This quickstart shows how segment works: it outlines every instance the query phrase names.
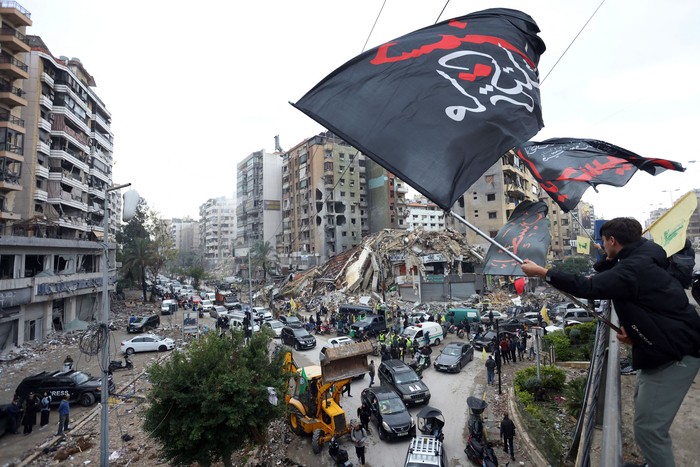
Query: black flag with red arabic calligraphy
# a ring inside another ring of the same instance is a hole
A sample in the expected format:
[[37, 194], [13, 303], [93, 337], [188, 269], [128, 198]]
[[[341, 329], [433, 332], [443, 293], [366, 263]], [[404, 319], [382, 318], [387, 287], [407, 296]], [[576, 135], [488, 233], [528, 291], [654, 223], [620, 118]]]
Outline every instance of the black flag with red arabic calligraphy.
[[507, 151], [531, 138], [543, 127], [537, 66], [546, 45], [537, 35], [539, 28], [531, 17], [517, 10], [489, 9], [436, 24], [405, 35], [355, 57], [330, 74], [293, 105], [409, 184], [445, 210], [449, 210], [458, 198], [491, 166]]
[[530, 142], [523, 144], [521, 149], [516, 149], [517, 156], [523, 161], [540, 185], [559, 206], [566, 212], [574, 209], [587, 189], [602, 184], [623, 187], [639, 169], [652, 175], [656, 175], [666, 170], [685, 171], [679, 163], [663, 159], [645, 158], [625, 149], [603, 141], [586, 139], [564, 138], [555, 138], [540, 142]]
[[[521, 259], [529, 259], [538, 264], [545, 264], [547, 252], [549, 248], [551, 240], [548, 217], [547, 219], [548, 208], [546, 203], [542, 201], [523, 201], [515, 208], [508, 221], [499, 231], [494, 240]], [[524, 276], [519, 263], [500, 248], [492, 244], [486, 255], [483, 275]]]

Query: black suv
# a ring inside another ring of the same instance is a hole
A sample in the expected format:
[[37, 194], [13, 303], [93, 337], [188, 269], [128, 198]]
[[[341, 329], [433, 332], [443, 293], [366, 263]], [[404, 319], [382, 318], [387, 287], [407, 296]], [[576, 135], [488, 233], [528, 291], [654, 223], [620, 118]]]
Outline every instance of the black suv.
[[381, 440], [390, 439], [397, 439], [402, 437], [409, 439], [416, 435], [416, 428], [413, 420], [404, 403], [394, 390], [385, 386], [370, 387], [363, 390], [361, 394], [361, 402], [367, 405], [370, 409], [372, 417], [376, 419], [379, 436]]
[[297, 350], [304, 350], [316, 347], [316, 339], [303, 328], [299, 327], [295, 327], [285, 326], [282, 330], [280, 336], [282, 344], [288, 345], [293, 347]]
[[127, 332], [132, 333], [145, 332], [149, 330], [153, 330], [157, 328], [160, 324], [160, 317], [157, 315], [152, 315], [150, 316], [143, 316], [135, 317], [135, 320], [130, 322], [127, 327]]
[[402, 399], [406, 405], [423, 403], [427, 403], [430, 400], [431, 394], [428, 388], [425, 384], [412, 368], [399, 360], [391, 359], [382, 362], [379, 367], [378, 374], [381, 384], [392, 387]]
[[[52, 396], [53, 403], [58, 404], [64, 396], [68, 394], [70, 403], [78, 402], [85, 407], [92, 405], [101, 398], [101, 381], [87, 373], [74, 370], [65, 372], [61, 371], [43, 372], [23, 379], [17, 388], [16, 393], [22, 401], [26, 399], [31, 391], [40, 398], [45, 391]], [[109, 384], [109, 392], [112, 393], [116, 388], [110, 377]]]

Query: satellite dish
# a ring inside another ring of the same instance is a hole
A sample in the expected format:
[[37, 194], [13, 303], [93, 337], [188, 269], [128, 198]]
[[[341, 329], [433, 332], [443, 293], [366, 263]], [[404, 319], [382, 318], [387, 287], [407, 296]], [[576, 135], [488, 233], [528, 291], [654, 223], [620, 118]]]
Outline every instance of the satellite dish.
[[127, 222], [134, 217], [140, 198], [138, 192], [132, 189], [123, 194], [123, 204], [122, 217], [123, 221]]

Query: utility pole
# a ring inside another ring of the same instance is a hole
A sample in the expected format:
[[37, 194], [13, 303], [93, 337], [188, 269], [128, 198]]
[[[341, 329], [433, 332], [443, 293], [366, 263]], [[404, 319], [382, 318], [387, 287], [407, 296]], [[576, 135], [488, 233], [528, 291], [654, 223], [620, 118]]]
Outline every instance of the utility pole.
[[103, 224], [104, 232], [104, 249], [102, 261], [102, 320], [101, 331], [103, 336], [101, 352], [102, 352], [101, 368], [102, 372], [101, 385], [101, 400], [100, 463], [101, 467], [109, 467], [109, 449], [108, 445], [109, 437], [108, 417], [109, 385], [109, 339], [110, 335], [109, 326], [109, 257], [109, 192], [122, 189], [131, 185], [131, 183], [105, 188], [104, 193], [104, 220]]

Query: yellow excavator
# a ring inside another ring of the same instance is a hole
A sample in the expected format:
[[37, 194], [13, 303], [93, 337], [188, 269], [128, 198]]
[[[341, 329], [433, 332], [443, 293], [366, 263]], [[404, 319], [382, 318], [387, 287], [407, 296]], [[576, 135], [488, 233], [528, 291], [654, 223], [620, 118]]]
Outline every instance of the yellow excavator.
[[353, 377], [360, 376], [368, 371], [367, 355], [372, 353], [372, 343], [367, 341], [353, 343], [338, 347], [324, 349], [321, 365], [316, 365], [300, 368], [294, 360], [290, 349], [285, 355], [285, 368], [290, 375], [290, 379], [287, 392], [285, 396], [290, 427], [297, 434], [312, 434], [312, 451], [317, 454], [321, 452], [324, 443], [329, 442], [333, 436], [339, 437], [350, 432], [344, 411], [340, 404], [342, 388], [351, 381]]

